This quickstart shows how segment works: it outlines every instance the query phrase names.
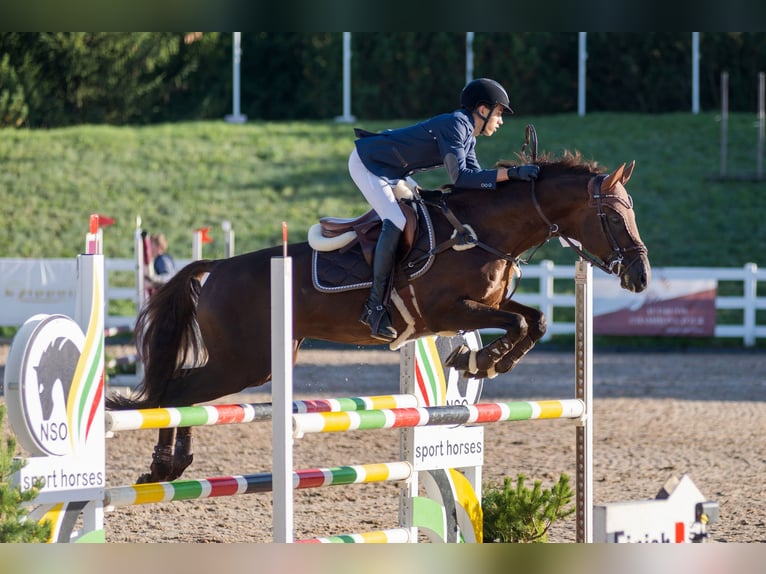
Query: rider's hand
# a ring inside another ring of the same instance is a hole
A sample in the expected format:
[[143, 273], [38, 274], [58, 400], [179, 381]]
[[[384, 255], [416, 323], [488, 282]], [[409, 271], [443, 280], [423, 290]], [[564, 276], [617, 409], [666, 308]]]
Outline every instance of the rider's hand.
[[516, 180], [529, 181], [537, 179], [540, 169], [538, 165], [532, 164], [526, 164], [516, 167], [517, 166], [507, 168], [507, 176], [509, 180]]

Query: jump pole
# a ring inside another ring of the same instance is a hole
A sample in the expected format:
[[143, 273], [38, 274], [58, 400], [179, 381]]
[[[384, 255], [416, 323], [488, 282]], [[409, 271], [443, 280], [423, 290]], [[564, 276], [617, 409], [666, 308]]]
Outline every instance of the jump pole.
[[272, 381], [278, 384], [272, 384], [273, 407], [272, 412], [272, 464], [273, 486], [272, 500], [273, 514], [273, 541], [277, 543], [293, 543], [294, 522], [293, 513], [293, 451], [292, 418], [293, 390], [293, 354], [292, 259], [287, 254], [287, 227], [284, 221], [282, 225], [283, 243], [283, 256], [271, 258], [271, 334], [272, 338], [271, 359]]

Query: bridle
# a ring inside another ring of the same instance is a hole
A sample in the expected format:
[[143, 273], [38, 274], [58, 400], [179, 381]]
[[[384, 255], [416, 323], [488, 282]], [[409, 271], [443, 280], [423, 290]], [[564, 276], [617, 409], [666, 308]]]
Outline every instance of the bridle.
[[588, 191], [591, 201], [596, 209], [601, 225], [602, 231], [611, 248], [611, 253], [604, 261], [586, 252], [572, 239], [561, 232], [558, 224], [552, 223], [543, 211], [536, 194], [534, 179], [531, 183], [531, 195], [533, 204], [538, 214], [548, 227], [548, 236], [545, 241], [555, 236], [559, 237], [565, 242], [582, 258], [609, 274], [620, 275], [626, 253], [633, 251], [644, 253], [648, 251], [644, 244], [640, 242], [628, 247], [622, 247], [617, 240], [610, 224], [605, 208], [608, 207], [619, 214], [619, 210], [613, 206], [619, 204], [626, 209], [633, 210], [633, 202], [631, 196], [623, 197], [616, 194], [602, 193], [601, 188], [602, 182], [609, 176], [605, 174], [600, 174], [591, 178], [588, 183]]
[[[601, 188], [602, 183], [609, 175], [600, 174], [591, 178], [588, 183], [588, 191], [591, 202], [595, 205], [604, 235], [612, 250], [609, 257], [604, 261], [586, 252], [571, 238], [561, 233], [558, 225], [551, 222], [544, 213], [537, 197], [534, 180], [531, 181], [531, 197], [538, 214], [548, 227], [548, 235], [543, 244], [555, 236], [559, 237], [565, 242], [582, 258], [609, 274], [619, 275], [627, 252], [638, 250], [641, 254], [649, 252], [644, 244], [639, 241], [634, 245], [626, 248], [620, 246], [609, 223], [605, 207], [608, 207], [620, 215], [620, 210], [615, 208], [614, 204], [619, 204], [627, 210], [633, 210], [633, 201], [630, 195], [625, 198], [616, 194], [602, 193]], [[523, 155], [529, 146], [531, 158], [533, 163], [537, 161], [538, 141], [534, 125], [530, 124], [526, 126], [525, 141], [521, 149]]]

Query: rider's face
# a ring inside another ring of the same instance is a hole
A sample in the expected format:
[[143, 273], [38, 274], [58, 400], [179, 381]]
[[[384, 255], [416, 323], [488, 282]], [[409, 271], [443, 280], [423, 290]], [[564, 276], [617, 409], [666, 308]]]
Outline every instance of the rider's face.
[[480, 110], [485, 117], [489, 113], [489, 116], [484, 127], [484, 135], [492, 136], [503, 123], [503, 107], [497, 104], [492, 110], [490, 114], [488, 108], [484, 106], [480, 106]]

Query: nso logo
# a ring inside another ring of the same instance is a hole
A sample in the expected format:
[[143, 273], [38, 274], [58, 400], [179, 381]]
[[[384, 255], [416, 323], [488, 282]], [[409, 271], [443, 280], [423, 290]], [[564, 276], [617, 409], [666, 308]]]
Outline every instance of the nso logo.
[[69, 398], [70, 390], [84, 345], [85, 338], [77, 323], [65, 315], [37, 315], [27, 320], [15, 337], [9, 355], [5, 373], [5, 394], [8, 405], [9, 419], [21, 445], [34, 454], [62, 456], [70, 454], [72, 450]]

